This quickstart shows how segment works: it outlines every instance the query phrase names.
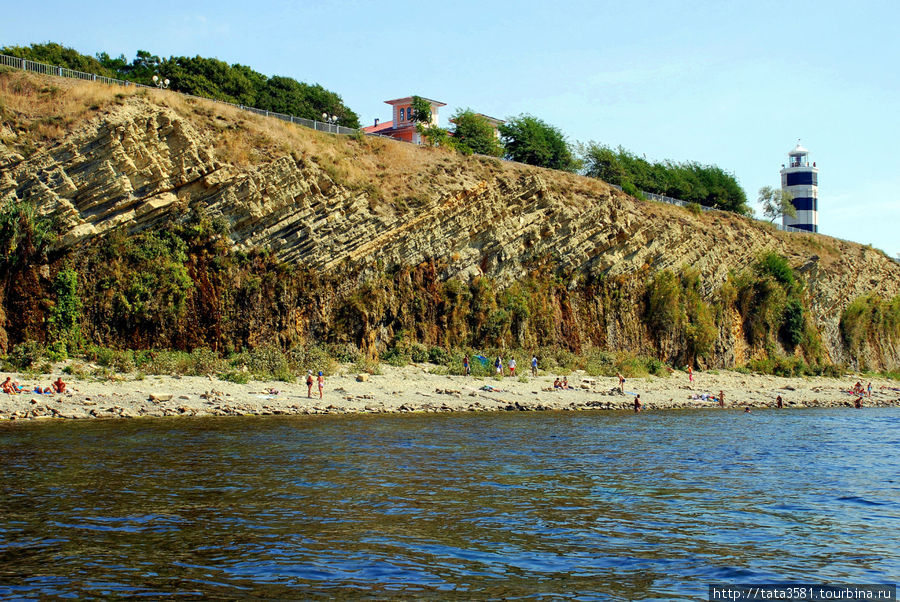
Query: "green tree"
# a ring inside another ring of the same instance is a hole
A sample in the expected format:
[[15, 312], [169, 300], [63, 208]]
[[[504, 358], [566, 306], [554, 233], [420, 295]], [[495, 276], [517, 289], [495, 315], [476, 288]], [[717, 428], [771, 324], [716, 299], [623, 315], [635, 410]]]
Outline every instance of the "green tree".
[[716, 166], [701, 165], [695, 162], [676, 163], [669, 161], [652, 163], [643, 157], [639, 157], [620, 147], [616, 150], [592, 142], [582, 150], [586, 175], [592, 176], [623, 187], [630, 181], [638, 190], [674, 197], [682, 200], [744, 215], [752, 215], [752, 210], [747, 203], [746, 195], [733, 175]]
[[573, 172], [579, 165], [574, 156], [568, 143], [560, 130], [533, 116], [524, 114], [509, 120], [498, 128], [504, 145], [506, 156], [513, 160], [532, 165]]
[[495, 133], [494, 129], [486, 119], [467, 108], [457, 110], [451, 120], [454, 125], [453, 135], [457, 146], [463, 151], [468, 150], [474, 153], [498, 157], [503, 154], [503, 148]]
[[73, 49], [64, 47], [56, 43], [49, 42], [42, 44], [33, 44], [27, 47], [11, 46], [0, 48], [0, 53], [37, 62], [64, 67], [69, 69], [111, 77], [120, 77], [115, 71], [104, 66], [100, 60], [79, 53]]
[[419, 96], [415, 95], [412, 98], [412, 103], [411, 107], [412, 113], [411, 121], [418, 124], [430, 124], [432, 119], [432, 110], [431, 103]]
[[765, 186], [759, 189], [758, 200], [763, 208], [763, 215], [768, 218], [773, 222], [779, 217], [786, 215], [796, 219], [798, 213], [792, 202], [793, 197], [790, 192], [768, 186]]
[[595, 143], [591, 143], [581, 149], [586, 175], [600, 179], [610, 184], [621, 186], [628, 180], [628, 174], [617, 153], [608, 147]]

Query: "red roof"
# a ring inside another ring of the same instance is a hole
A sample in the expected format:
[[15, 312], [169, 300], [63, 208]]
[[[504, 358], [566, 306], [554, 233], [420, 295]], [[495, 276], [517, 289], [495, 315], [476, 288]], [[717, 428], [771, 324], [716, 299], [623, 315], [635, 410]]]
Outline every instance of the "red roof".
[[366, 133], [377, 133], [387, 129], [393, 129], [393, 120], [389, 121], [383, 122], [376, 125], [368, 126], [361, 129]]

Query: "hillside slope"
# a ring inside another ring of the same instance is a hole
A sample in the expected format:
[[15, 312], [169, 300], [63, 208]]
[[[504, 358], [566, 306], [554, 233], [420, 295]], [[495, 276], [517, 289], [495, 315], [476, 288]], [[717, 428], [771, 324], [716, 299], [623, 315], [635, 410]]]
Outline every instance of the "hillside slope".
[[[0, 72], [0, 204], [24, 201], [57, 218], [60, 235], [45, 260], [51, 273], [112, 232], [152, 232], [199, 214], [219, 225], [234, 250], [268, 249], [279, 262], [329, 277], [330, 300], [320, 302], [316, 327], [273, 327], [282, 341], [294, 342], [309, 337], [353, 342], [374, 351], [389, 346], [399, 330], [394, 315], [376, 315], [366, 308], [362, 322], [342, 333], [328, 332], [340, 300], [370, 280], [428, 264], [436, 282], [458, 281], [469, 285], [484, 276], [497, 292], [530, 278], [555, 280], [557, 288], [547, 293], [555, 325], [536, 333], [511, 324], [493, 344], [559, 344], [654, 352], [672, 360], [683, 356], [677, 337], [668, 342], [649, 334], [642, 305], [647, 278], [661, 270], [683, 271], [685, 265], [699, 272], [701, 296], [712, 303], [731, 274], [743, 272], [767, 250], [783, 255], [805, 281], [804, 298], [829, 362], [852, 362], [838, 326], [843, 311], [855, 298], [872, 293], [888, 300], [900, 293], [900, 266], [877, 250], [824, 236], [789, 234], [732, 214], [715, 212], [696, 215], [682, 208], [633, 199], [595, 179], [380, 139], [335, 137], [217, 105], [156, 91], [134, 91]], [[760, 351], [759, 341], [748, 340], [743, 319], [729, 305], [717, 317], [718, 336], [705, 360], [711, 365], [741, 364]], [[896, 367], [899, 355], [895, 346], [869, 347], [865, 363], [877, 367]], [[619, 290], [616, 304], [596, 304], [599, 290]], [[414, 328], [424, 343], [454, 343]], [[142, 344], [176, 344], [178, 338], [141, 338]], [[460, 343], [475, 343], [478, 331], [471, 325]], [[37, 336], [41, 319], [36, 318], [30, 336]], [[388, 303], [383, 312], [403, 313]], [[50, 297], [48, 275], [41, 289]], [[234, 344], [252, 344], [252, 336]], [[114, 336], [105, 342], [128, 342]]]

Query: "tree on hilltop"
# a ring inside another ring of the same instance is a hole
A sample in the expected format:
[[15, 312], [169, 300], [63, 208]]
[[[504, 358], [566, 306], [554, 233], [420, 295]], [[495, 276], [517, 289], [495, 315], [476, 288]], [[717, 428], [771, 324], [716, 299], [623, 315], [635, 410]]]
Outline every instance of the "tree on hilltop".
[[415, 95], [412, 98], [411, 108], [412, 112], [411, 121], [418, 124], [430, 124], [432, 117], [432, 110], [431, 103], [419, 96]]
[[762, 204], [764, 217], [770, 218], [772, 223], [779, 217], [786, 215], [793, 218], [797, 218], [797, 212], [792, 202], [793, 198], [790, 192], [768, 186], [765, 186], [759, 189], [758, 197], [758, 201]]
[[454, 126], [453, 135], [456, 147], [463, 152], [470, 152], [485, 155], [498, 157], [503, 155], [503, 148], [495, 133], [494, 129], [488, 120], [468, 109], [458, 109], [451, 119]]
[[498, 128], [508, 158], [522, 163], [566, 171], [575, 171], [579, 165], [561, 131], [532, 115], [523, 114], [508, 120]]

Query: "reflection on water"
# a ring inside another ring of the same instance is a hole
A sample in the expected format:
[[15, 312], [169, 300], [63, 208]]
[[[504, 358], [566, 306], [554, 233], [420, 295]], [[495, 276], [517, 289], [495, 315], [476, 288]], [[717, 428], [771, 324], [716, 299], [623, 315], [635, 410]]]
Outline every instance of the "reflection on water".
[[576, 413], [194, 419], [0, 424], [0, 511], [0, 596], [191, 595], [266, 597], [511, 597], [529, 595], [625, 599], [704, 598], [710, 582], [894, 582], [900, 575], [900, 456], [900, 410], [766, 412]]

